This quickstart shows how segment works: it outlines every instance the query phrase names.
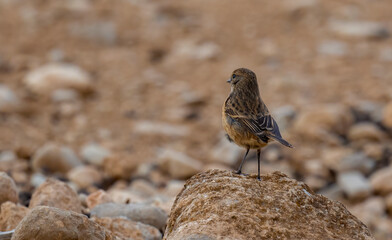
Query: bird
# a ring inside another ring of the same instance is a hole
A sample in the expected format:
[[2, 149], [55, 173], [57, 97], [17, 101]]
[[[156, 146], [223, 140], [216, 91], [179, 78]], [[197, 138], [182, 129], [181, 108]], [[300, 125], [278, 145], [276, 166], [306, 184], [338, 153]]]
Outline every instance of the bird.
[[294, 148], [290, 143], [282, 138], [278, 125], [269, 112], [267, 107], [261, 98], [258, 86], [256, 74], [252, 71], [246, 68], [238, 68], [232, 72], [231, 77], [226, 81], [231, 85], [231, 90], [229, 95], [225, 101], [222, 108], [222, 123], [228, 140], [247, 150], [242, 160], [236, 173], [241, 174], [243, 165], [250, 149], [257, 149], [258, 165], [258, 175], [257, 179], [261, 181], [260, 174], [260, 157], [261, 149], [272, 141], [276, 141], [285, 146], [290, 148]]

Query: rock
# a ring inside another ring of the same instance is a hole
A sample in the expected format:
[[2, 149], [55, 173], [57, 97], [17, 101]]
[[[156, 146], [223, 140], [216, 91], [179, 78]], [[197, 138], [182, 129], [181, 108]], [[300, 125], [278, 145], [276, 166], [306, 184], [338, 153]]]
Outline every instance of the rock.
[[102, 218], [95, 218], [95, 216], [92, 220], [112, 232], [114, 236], [118, 237], [122, 240], [126, 240], [130, 239], [135, 240], [159, 240], [163, 238], [159, 230], [149, 225], [144, 224], [139, 222], [137, 222], [122, 218], [110, 218], [106, 217]]
[[113, 202], [113, 201], [112, 197], [103, 190], [100, 189], [100, 190], [90, 194], [86, 199], [87, 206], [89, 209], [93, 209], [96, 206], [100, 204]]
[[380, 169], [373, 173], [370, 177], [370, 182], [374, 191], [383, 195], [386, 195], [392, 192], [392, 166], [391, 166], [384, 168]]
[[90, 240], [113, 240], [115, 239], [110, 232], [96, 223], [90, 220], [86, 216], [77, 213], [56, 208], [54, 207], [40, 206], [31, 210], [31, 211], [20, 223], [15, 230], [12, 240], [60, 240], [67, 239]]
[[29, 211], [29, 209], [24, 206], [8, 201], [2, 204], [1, 203], [0, 218], [0, 231], [10, 231], [16, 228], [16, 227]]
[[39, 186], [34, 192], [31, 198], [29, 208], [31, 209], [37, 206], [42, 206], [40, 205], [54, 207], [66, 210], [68, 210], [80, 213], [82, 209], [81, 203], [76, 192], [69, 187], [66, 183], [53, 179], [47, 179], [44, 183]]
[[308, 139], [312, 140], [316, 140], [325, 142], [332, 138], [331, 133], [335, 133], [340, 135], [344, 135], [347, 130], [353, 122], [353, 117], [350, 113], [349, 109], [341, 105], [324, 105], [320, 106], [314, 106], [310, 107], [299, 114], [294, 123], [293, 129], [301, 136]]
[[117, 40], [117, 33], [116, 26], [115, 22], [107, 21], [93, 21], [95, 22], [83, 23], [77, 23], [69, 25], [69, 29], [71, 34], [75, 36], [87, 39], [96, 42], [109, 45], [115, 44]]
[[188, 156], [183, 153], [175, 151], [175, 150], [166, 149], [159, 153], [160, 164], [160, 168], [164, 171], [168, 173], [172, 177], [178, 179], [184, 179], [189, 177], [201, 171], [202, 167], [203, 167], [201, 162], [192, 158]]
[[375, 166], [376, 164], [374, 160], [368, 157], [363, 153], [359, 152], [357, 152], [344, 157], [343, 157], [337, 166], [337, 170], [340, 172], [354, 171], [356, 170], [362, 172], [363, 174], [367, 174], [371, 172]]
[[0, 172], [0, 205], [2, 205], [2, 203], [9, 201], [16, 203], [18, 202], [18, 190], [16, 185], [13, 179], [10, 177], [4, 172]]
[[347, 195], [349, 199], [363, 199], [367, 197], [371, 194], [372, 189], [370, 184], [368, 180], [362, 175], [362, 173], [355, 171], [352, 171], [348, 172], [344, 172], [339, 174], [337, 178], [337, 182], [338, 184], [341, 188]]
[[110, 151], [103, 147], [97, 144], [93, 143], [90, 143], [82, 147], [81, 154], [82, 158], [89, 163], [98, 166], [102, 166], [104, 159], [110, 155]]
[[332, 201], [320, 195], [316, 195], [304, 184], [291, 179], [279, 172], [263, 175], [261, 182], [256, 179], [257, 175], [245, 176], [237, 175], [230, 171], [212, 170], [193, 176], [185, 185], [183, 190], [177, 197], [172, 209], [166, 230], [163, 239], [175, 240], [180, 239], [222, 239], [226, 238], [239, 239], [373, 239], [368, 228], [347, 210], [341, 203]]
[[372, 142], [372, 141], [381, 142], [385, 137], [385, 135], [382, 130], [378, 128], [375, 124], [368, 122], [362, 122], [364, 123], [359, 123], [354, 125], [350, 128], [348, 133], [348, 137], [350, 141], [355, 141]]
[[329, 40], [325, 41], [324, 41], [319, 45], [317, 50], [319, 54], [330, 56], [336, 56], [338, 57], [343, 56], [347, 54], [347, 44], [343, 42], [339, 41]]
[[54, 90], [61, 89], [72, 89], [80, 93], [87, 93], [93, 91], [93, 83], [90, 78], [89, 74], [83, 70], [79, 67], [75, 65], [60, 63], [52, 63], [40, 67], [29, 72], [24, 78], [24, 82], [29, 89], [34, 92], [43, 95], [49, 96]]
[[0, 84], [0, 112], [14, 112], [18, 110], [19, 110], [21, 102], [20, 101], [20, 100], [12, 90], [6, 86], [2, 84]]
[[140, 162], [140, 160], [127, 154], [115, 154], [105, 158], [103, 161], [103, 168], [105, 173], [112, 178], [129, 179], [135, 171], [138, 166]]
[[222, 137], [217, 145], [212, 148], [212, 152], [210, 154], [210, 158], [212, 162], [225, 164], [229, 166], [233, 166], [237, 163], [241, 156], [241, 154], [243, 150], [238, 146], [234, 144], [229, 142], [227, 138], [222, 136]]
[[386, 127], [391, 128], [392, 128], [392, 102], [390, 102], [390, 103], [386, 105], [383, 111], [383, 117], [382, 122]]
[[329, 29], [333, 32], [339, 35], [344, 37], [363, 38], [378, 38], [380, 39], [389, 37], [390, 34], [388, 29], [383, 25], [379, 23], [375, 22], [363, 21], [350, 21], [330, 20], [328, 24]]
[[155, 227], [161, 230], [166, 226], [167, 215], [162, 209], [152, 206], [146, 204], [138, 203], [132, 204], [105, 203], [97, 206], [91, 210], [91, 215], [98, 217], [110, 217], [114, 218], [119, 217], [125, 217], [130, 220], [144, 223]]
[[32, 165], [34, 170], [37, 171], [39, 170], [48, 171], [52, 173], [59, 173], [66, 174], [70, 170], [75, 167], [79, 166], [82, 164], [79, 159], [75, 154], [72, 149], [62, 146], [57, 145], [53, 143], [48, 143], [43, 146], [36, 151], [32, 158]]
[[133, 131], [140, 134], [157, 135], [162, 135], [170, 137], [183, 137], [188, 135], [190, 131], [190, 129], [189, 128], [185, 126], [173, 125], [167, 123], [159, 122], [144, 121], [140, 121], [136, 123], [135, 123]]
[[79, 188], [87, 188], [94, 185], [99, 184], [103, 181], [103, 177], [102, 173], [92, 166], [79, 166], [69, 171], [67, 175], [69, 180], [76, 184]]

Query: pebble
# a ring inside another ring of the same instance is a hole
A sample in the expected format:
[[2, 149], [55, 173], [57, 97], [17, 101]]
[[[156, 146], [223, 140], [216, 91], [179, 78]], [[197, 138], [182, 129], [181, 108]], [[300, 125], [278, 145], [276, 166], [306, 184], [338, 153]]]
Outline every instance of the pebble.
[[285, 105], [274, 109], [272, 114], [274, 118], [278, 124], [279, 127], [281, 132], [283, 132], [290, 127], [293, 121], [297, 114], [295, 108], [291, 105]]
[[348, 198], [353, 200], [356, 199], [363, 199], [367, 197], [371, 194], [372, 190], [371, 184], [369, 182], [362, 174], [361, 172], [355, 171], [349, 171], [351, 172], [346, 172], [340, 173], [337, 177], [337, 182], [343, 191], [343, 192], [347, 194]]
[[41, 170], [42, 171], [48, 171], [52, 173], [59, 173], [66, 174], [70, 170], [82, 164], [80, 160], [76, 155], [73, 150], [67, 147], [58, 145], [53, 143], [47, 143], [36, 151], [32, 158], [32, 166], [35, 171]]
[[164, 149], [158, 153], [158, 157], [160, 160], [159, 164], [161, 169], [169, 174], [172, 178], [179, 179], [185, 179], [201, 171], [203, 167], [201, 162], [188, 156], [184, 153], [169, 149]]
[[364, 100], [360, 101], [355, 101], [354, 104], [353, 108], [356, 118], [357, 121], [370, 121], [376, 123], [378, 123], [382, 121], [382, 116], [383, 104], [377, 102], [371, 101]]
[[371, 172], [377, 163], [372, 159], [366, 156], [364, 153], [360, 152], [356, 152], [354, 153], [349, 155], [343, 158], [342, 159], [337, 166], [337, 170], [340, 172], [354, 171], [356, 170], [362, 172], [363, 174], [367, 174]]
[[67, 102], [72, 102], [78, 100], [79, 98], [80, 97], [78, 92], [72, 89], [57, 89], [52, 92], [51, 97], [52, 101], [56, 103]]
[[168, 217], [166, 213], [162, 209], [152, 206], [146, 204], [138, 203], [125, 204], [111, 203], [104, 203], [97, 206], [91, 210], [91, 215], [98, 217], [110, 217], [114, 218], [123, 216], [130, 220], [144, 223], [155, 227], [161, 230], [166, 226], [166, 222]]
[[175, 43], [175, 48], [174, 46], [175, 51], [173, 55], [174, 58], [174, 56], [179, 57], [183, 57], [191, 59], [200, 60], [209, 60], [214, 59], [218, 57], [221, 51], [220, 46], [213, 42], [205, 42], [200, 44], [196, 44], [196, 43], [190, 40], [182, 40]]
[[350, 128], [348, 133], [348, 137], [350, 141], [358, 141], [373, 142], [371, 141], [381, 142], [385, 137], [385, 135], [383, 131], [378, 127], [374, 124], [369, 122], [362, 122], [364, 123], [359, 123], [354, 125]]
[[103, 190], [99, 190], [90, 194], [86, 199], [87, 206], [89, 209], [93, 209], [96, 206], [100, 204], [113, 202], [111, 195], [110, 195]]
[[340, 105], [331, 105], [316, 106], [312, 106], [299, 113], [294, 123], [293, 129], [304, 138], [316, 140], [325, 142], [334, 137], [330, 135], [334, 133], [344, 135], [348, 128], [350, 127], [354, 120], [352, 114], [346, 114], [350, 112], [348, 108], [344, 106]]
[[382, 123], [387, 127], [392, 129], [392, 102], [391, 102], [387, 104], [384, 108], [383, 112]]
[[8, 87], [6, 85], [0, 84], [0, 112], [13, 112], [19, 108], [21, 103], [20, 100], [14, 92]]
[[30, 184], [35, 188], [39, 187], [40, 185], [46, 181], [47, 177], [41, 173], [39, 172], [35, 172], [37, 173], [33, 173], [30, 179]]
[[329, 29], [333, 32], [339, 35], [344, 37], [365, 38], [378, 38], [380, 39], [388, 37], [390, 34], [388, 30], [385, 26], [380, 23], [376, 22], [364, 21], [350, 21], [334, 20], [330, 20], [328, 24]]
[[220, 163], [225, 164], [229, 166], [233, 166], [237, 163], [240, 158], [243, 151], [242, 149], [233, 143], [230, 143], [227, 138], [222, 135], [217, 145], [213, 147], [210, 156], [211, 161], [215, 163]]
[[135, 179], [130, 185], [127, 189], [128, 190], [141, 198], [150, 198], [154, 196], [158, 193], [158, 191], [156, 187], [152, 185], [152, 183], [144, 179]]
[[43, 206], [38, 206], [31, 210], [29, 214], [22, 220], [15, 230], [12, 240], [52, 240], [59, 239], [104, 240], [113, 240], [114, 238], [109, 230], [107, 230], [103, 227], [89, 219], [85, 215], [53, 207]]
[[135, 133], [150, 135], [161, 135], [171, 137], [184, 137], [188, 135], [190, 131], [188, 127], [179, 125], [174, 125], [166, 123], [160, 122], [143, 121], [139, 121], [134, 124], [134, 128], [133, 129]]
[[378, 196], [373, 196], [360, 203], [356, 205], [352, 208], [350, 209], [355, 216], [357, 216], [364, 224], [369, 225], [373, 222], [376, 222], [378, 218], [379, 219], [385, 215], [386, 206], [383, 198]]
[[95, 217], [91, 220], [111, 231], [113, 235], [121, 239], [144, 240], [162, 240], [162, 235], [158, 229], [152, 226], [138, 222], [122, 218], [110, 218], [108, 217], [98, 218]]
[[102, 173], [93, 166], [79, 166], [75, 168], [68, 172], [67, 176], [69, 180], [76, 184], [79, 188], [84, 189], [94, 185], [100, 184], [103, 180], [103, 176]]
[[370, 177], [370, 182], [375, 192], [380, 193], [378, 194], [386, 195], [392, 192], [392, 166], [388, 166], [388, 167], [380, 169], [373, 173]]
[[138, 166], [140, 162], [140, 160], [127, 154], [114, 154], [107, 157], [103, 160], [103, 169], [105, 173], [109, 176], [113, 178], [120, 179], [129, 179], [134, 173]]
[[90, 40], [94, 42], [100, 43], [108, 45], [112, 45], [116, 43], [118, 37], [117, 34], [117, 27], [115, 22], [109, 21], [93, 21], [95, 22], [69, 24], [69, 30], [72, 35]]
[[392, 62], [392, 48], [388, 47], [386, 48], [382, 48], [380, 51], [379, 55], [379, 59], [382, 61], [388, 62]]
[[68, 64], [62, 63], [51, 63], [34, 69], [27, 74], [24, 79], [24, 82], [29, 90], [36, 93], [49, 96], [54, 90], [59, 89], [72, 89], [80, 93], [87, 93], [93, 91], [93, 83], [88, 73], [79, 67], [75, 65]]
[[340, 57], [346, 55], [348, 50], [347, 49], [347, 44], [343, 42], [334, 40], [326, 40], [320, 43], [317, 50], [319, 54], [325, 55], [328, 56], [335, 56]]
[[29, 209], [19, 204], [14, 204], [16, 203], [8, 201], [2, 204], [1, 203], [0, 218], [0, 231], [10, 231], [16, 228], [16, 227], [22, 219], [26, 216], [29, 211]]
[[110, 155], [110, 151], [103, 147], [95, 143], [88, 143], [82, 147], [81, 152], [80, 154], [85, 161], [96, 166], [102, 166], [105, 158], [109, 156]]
[[183, 189], [185, 182], [183, 181], [175, 180], [171, 180], [167, 183], [166, 187], [162, 193], [166, 195], [166, 196], [173, 197], [177, 196], [177, 194]]
[[13, 179], [7, 175], [8, 174], [4, 172], [0, 172], [0, 205], [5, 202], [9, 201], [12, 202], [17, 203], [19, 199], [18, 196], [18, 189]]
[[32, 196], [30, 201], [29, 208], [32, 209], [37, 206], [47, 206], [54, 207], [66, 210], [68, 210], [80, 213], [82, 209], [81, 203], [76, 192], [69, 186], [65, 183], [58, 180], [53, 179], [49, 178], [35, 190]]

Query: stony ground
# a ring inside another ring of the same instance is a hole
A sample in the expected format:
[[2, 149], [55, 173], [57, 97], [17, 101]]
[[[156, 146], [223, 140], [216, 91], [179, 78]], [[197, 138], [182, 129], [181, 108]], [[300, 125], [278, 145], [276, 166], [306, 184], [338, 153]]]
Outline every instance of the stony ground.
[[[289, 1], [158, 1], [124, 0], [18, 1], [0, 0], [0, 171], [6, 172], [16, 182], [19, 198], [11, 195], [1, 201], [9, 200], [27, 206], [33, 193], [39, 198], [36, 190], [49, 176], [68, 182], [79, 195], [81, 206], [76, 212], [89, 213], [95, 205], [85, 200], [98, 198], [98, 202], [133, 203], [147, 203], [168, 213], [176, 195], [187, 178], [200, 171], [211, 168], [235, 169], [244, 151], [224, 141], [219, 111], [230, 89], [225, 80], [236, 67], [248, 67], [257, 73], [262, 97], [279, 123], [283, 135], [297, 148], [285, 149], [273, 144], [263, 151], [263, 172], [277, 170], [306, 183], [315, 191], [342, 202], [371, 229], [376, 239], [392, 238], [392, 152], [392, 27], [390, 14], [392, 6], [388, 0], [370, 1], [307, 0]], [[253, 152], [244, 168], [245, 172], [256, 172], [257, 164]], [[97, 220], [102, 225], [107, 220]], [[0, 225], [2, 231], [10, 230]]]

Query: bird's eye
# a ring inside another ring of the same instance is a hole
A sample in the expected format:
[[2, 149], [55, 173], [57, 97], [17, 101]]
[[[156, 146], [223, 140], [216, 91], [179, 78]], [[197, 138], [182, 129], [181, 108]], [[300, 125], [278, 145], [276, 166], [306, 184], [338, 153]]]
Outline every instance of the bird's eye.
[[232, 78], [233, 80], [236, 76], [234, 73], [232, 76]]

